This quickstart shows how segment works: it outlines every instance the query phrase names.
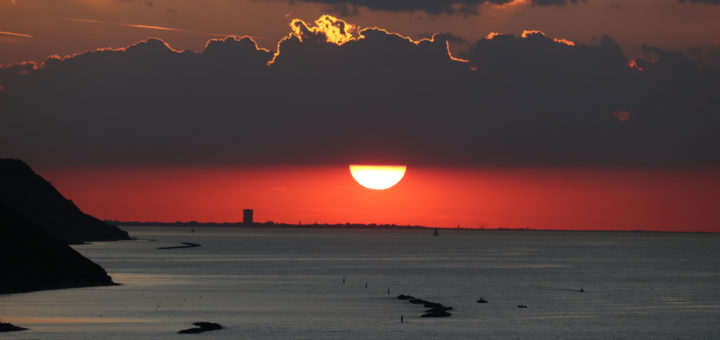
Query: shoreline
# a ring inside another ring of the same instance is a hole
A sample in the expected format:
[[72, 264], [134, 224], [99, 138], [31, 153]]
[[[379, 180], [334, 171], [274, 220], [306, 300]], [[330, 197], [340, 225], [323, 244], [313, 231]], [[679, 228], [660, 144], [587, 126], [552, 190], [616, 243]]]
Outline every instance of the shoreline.
[[352, 230], [420, 230], [424, 231], [433, 230], [446, 231], [455, 230], [489, 232], [522, 232], [526, 231], [537, 232], [570, 232], [587, 233], [592, 232], [615, 233], [656, 233], [679, 234], [720, 234], [720, 232], [704, 231], [647, 230], [633, 229], [634, 230], [611, 229], [569, 229], [535, 228], [531, 227], [521, 228], [498, 228], [434, 227], [415, 225], [373, 224], [292, 224], [268, 222], [247, 224], [240, 222], [157, 222], [151, 221], [147, 222], [106, 220], [105, 222], [110, 223], [119, 227], [187, 227], [196, 228], [211, 227], [237, 229], [284, 229], [301, 230], [314, 229], [325, 230], [329, 229]]

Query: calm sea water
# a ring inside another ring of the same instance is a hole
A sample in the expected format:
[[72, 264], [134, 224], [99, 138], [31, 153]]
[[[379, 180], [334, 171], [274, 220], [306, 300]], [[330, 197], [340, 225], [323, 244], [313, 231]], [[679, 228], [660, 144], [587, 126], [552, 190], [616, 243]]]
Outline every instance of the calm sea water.
[[[5, 339], [90, 339], [229, 338], [365, 339], [516, 338], [720, 338], [720, 234], [690, 234], [440, 230], [440, 237], [433, 237], [430, 231], [312, 230], [198, 228], [194, 234], [187, 228], [129, 228], [124, 228], [141, 240], [88, 244], [74, 248], [103, 266], [121, 286], [57, 290], [0, 296], [0, 319], [32, 330], [1, 335]], [[424, 308], [394, 298], [399, 294], [408, 294], [455, 307], [452, 317], [436, 319], [420, 318]], [[227, 329], [196, 335], [175, 334], [197, 320], [221, 323]], [[161, 250], [156, 247], [176, 245], [182, 242], [201, 243], [197, 248]], [[486, 297], [488, 304], [476, 304], [478, 297]]]

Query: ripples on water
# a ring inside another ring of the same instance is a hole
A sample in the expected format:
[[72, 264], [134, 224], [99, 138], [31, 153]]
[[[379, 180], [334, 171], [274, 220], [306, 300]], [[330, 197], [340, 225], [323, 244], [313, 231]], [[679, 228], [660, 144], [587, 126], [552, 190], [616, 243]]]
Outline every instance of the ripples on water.
[[[0, 296], [0, 320], [32, 329], [28, 331], [3, 334], [3, 338], [71, 339], [116, 338], [155, 339], [189, 336], [174, 334], [197, 321], [219, 322], [227, 329], [203, 334], [202, 338], [328, 338], [398, 338], [417, 339], [499, 337], [550, 338], [720, 338], [720, 234], [693, 234], [445, 230], [440, 237], [431, 237], [431, 231], [246, 229], [200, 228], [192, 234], [188, 228], [126, 228], [133, 236], [145, 240], [88, 244], [74, 248], [103, 266], [121, 286], [58, 290]], [[395, 299], [398, 294], [408, 294], [455, 307], [452, 317], [443, 319], [419, 319], [424, 308]], [[197, 248], [160, 250], [156, 247], [177, 245], [181, 242], [201, 243]], [[476, 304], [478, 297], [486, 297], [488, 304]], [[528, 305], [527, 309], [516, 308], [520, 304]], [[401, 314], [407, 323], [399, 323]]]

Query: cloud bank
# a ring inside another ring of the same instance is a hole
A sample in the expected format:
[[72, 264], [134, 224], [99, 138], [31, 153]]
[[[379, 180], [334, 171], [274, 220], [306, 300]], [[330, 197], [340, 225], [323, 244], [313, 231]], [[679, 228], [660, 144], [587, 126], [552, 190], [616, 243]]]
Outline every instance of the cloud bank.
[[720, 5], [720, 0], [677, 0], [682, 3], [683, 3], [687, 2], [693, 4], [709, 4]]
[[421, 11], [431, 15], [437, 15], [441, 14], [452, 15], [459, 14], [464, 15], [477, 14], [478, 7], [485, 5], [494, 5], [498, 6], [511, 5], [561, 6], [569, 4], [576, 4], [588, 0], [432, 0], [428, 1], [408, 0], [394, 0], [390, 1], [384, 0], [299, 0], [308, 3], [318, 3], [327, 5], [329, 10], [344, 16], [350, 16], [358, 13], [358, 8], [367, 8], [373, 10], [378, 10], [396, 12], [410, 12]]
[[[299, 0], [300, 2], [326, 4], [328, 10], [343, 16], [352, 16], [359, 13], [359, 8], [366, 8], [372, 10], [376, 10], [394, 12], [422, 12], [432, 15], [473, 15], [478, 13], [478, 8], [485, 5], [494, 6], [513, 6], [517, 5], [532, 6], [555, 6], [562, 7], [571, 4], [577, 4], [587, 2], [587, 0], [431, 0], [427, 1], [409, 0]], [[709, 4], [716, 5], [720, 4], [720, 0], [676, 0], [681, 3], [696, 4]]]
[[308, 165], [374, 162], [420, 165], [503, 166], [580, 166], [715, 165], [720, 162], [720, 117], [720, 72], [680, 54], [645, 46], [646, 58], [628, 60], [613, 39], [606, 37], [589, 46], [527, 30], [522, 35], [494, 34], [472, 43], [466, 61], [449, 55], [446, 35], [418, 41], [377, 28], [361, 29], [327, 15], [314, 23], [292, 21], [292, 33], [278, 43], [278, 51], [261, 50], [250, 37], [210, 40], [202, 52], [176, 51], [159, 39], [149, 39], [123, 49], [104, 49], [63, 57], [52, 57], [41, 64], [23, 63], [0, 68], [0, 155], [20, 158], [44, 166], [87, 165], [227, 165], [284, 164]]

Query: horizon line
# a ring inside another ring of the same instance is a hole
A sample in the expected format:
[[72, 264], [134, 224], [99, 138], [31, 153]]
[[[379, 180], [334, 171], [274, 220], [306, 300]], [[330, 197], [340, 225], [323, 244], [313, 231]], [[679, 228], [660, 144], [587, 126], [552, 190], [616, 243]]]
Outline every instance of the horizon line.
[[387, 223], [352, 223], [348, 222], [342, 223], [290, 223], [269, 221], [246, 223], [239, 221], [232, 222], [230, 221], [219, 222], [207, 221], [175, 221], [171, 222], [151, 221], [125, 221], [104, 219], [103, 222], [109, 223], [119, 226], [154, 226], [171, 227], [175, 226], [180, 227], [186, 226], [201, 227], [228, 226], [251, 227], [261, 226], [282, 228], [285, 227], [346, 227], [365, 227], [369, 229], [389, 229], [396, 228], [464, 230], [491, 231], [536, 231], [559, 232], [620, 232], [627, 233], [631, 232], [668, 233], [701, 233], [718, 234], [720, 231], [688, 230], [678, 230], [672, 229], [668, 230], [648, 229], [619, 229], [615, 228], [597, 229], [590, 227], [586, 229], [575, 228], [569, 229], [565, 229], [554, 227], [490, 227], [486, 226], [482, 227], [464, 227], [459, 225], [455, 227], [443, 227], [419, 225]]

